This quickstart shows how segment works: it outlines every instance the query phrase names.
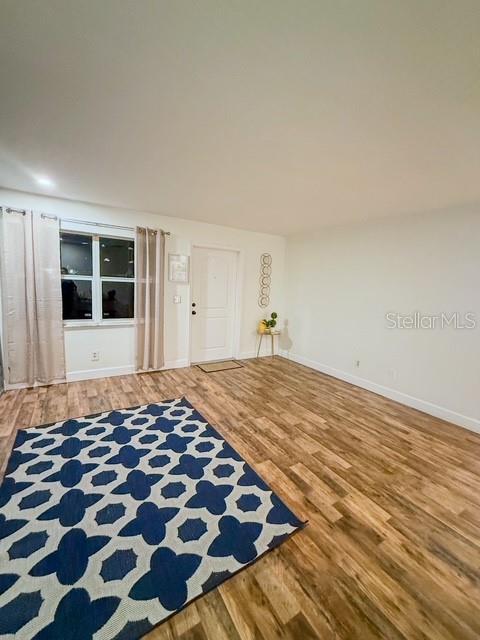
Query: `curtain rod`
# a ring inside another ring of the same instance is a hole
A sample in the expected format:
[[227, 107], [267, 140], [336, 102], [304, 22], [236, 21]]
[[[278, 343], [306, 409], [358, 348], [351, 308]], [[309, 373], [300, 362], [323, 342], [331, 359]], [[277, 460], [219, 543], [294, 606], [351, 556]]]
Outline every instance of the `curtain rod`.
[[[134, 227], [123, 226], [106, 223], [101, 223], [77, 219], [65, 218], [60, 218], [60, 221], [73, 223], [91, 225], [89, 226], [104, 227], [118, 229], [122, 230], [135, 231]], [[170, 236], [172, 233], [165, 231], [161, 230], [162, 235]], [[47, 216], [47, 214], [40, 214], [44, 217], [57, 218], [56, 216]]]
[[[99, 227], [104, 227], [131, 231], [135, 231], [134, 227], [123, 226], [106, 223], [101, 223], [77, 219], [65, 218], [59, 218], [58, 216], [44, 213], [40, 213], [41, 217], [45, 219], [49, 219], [62, 221]], [[8, 208], [3, 209], [8, 213], [18, 213], [24, 215], [26, 214], [26, 210], [7, 207]], [[171, 232], [161, 230], [161, 233], [166, 236], [170, 236]]]
[[26, 211], [22, 209], [17, 209], [8, 207], [4, 209], [6, 213], [18, 213], [22, 215], [26, 215]]

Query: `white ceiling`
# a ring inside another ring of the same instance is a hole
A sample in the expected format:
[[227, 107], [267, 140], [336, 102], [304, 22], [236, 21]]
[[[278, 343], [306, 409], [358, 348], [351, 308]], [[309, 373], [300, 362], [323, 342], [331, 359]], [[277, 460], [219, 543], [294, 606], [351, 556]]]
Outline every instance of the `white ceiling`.
[[[455, 0], [217, 0], [2, 0], [0, 7], [0, 184], [6, 187], [264, 231], [286, 234], [334, 223], [434, 209], [480, 201], [480, 1]], [[34, 177], [45, 174], [56, 182], [54, 190], [37, 185]]]

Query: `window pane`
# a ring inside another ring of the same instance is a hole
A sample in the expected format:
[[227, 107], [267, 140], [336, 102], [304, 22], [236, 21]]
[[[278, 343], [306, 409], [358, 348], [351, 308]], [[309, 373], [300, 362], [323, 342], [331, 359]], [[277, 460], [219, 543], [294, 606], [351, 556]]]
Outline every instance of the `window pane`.
[[67, 233], [60, 233], [60, 240], [61, 264], [61, 273], [65, 275], [92, 275], [92, 240], [91, 236]]
[[102, 284], [102, 319], [129, 318], [134, 318], [134, 282], [120, 282], [104, 281]]
[[134, 277], [134, 241], [121, 239], [109, 238], [100, 238], [100, 275], [107, 277]]
[[84, 319], [92, 319], [92, 284], [90, 280], [78, 280], [67, 278], [63, 278], [61, 282], [62, 289], [63, 315], [63, 320]]

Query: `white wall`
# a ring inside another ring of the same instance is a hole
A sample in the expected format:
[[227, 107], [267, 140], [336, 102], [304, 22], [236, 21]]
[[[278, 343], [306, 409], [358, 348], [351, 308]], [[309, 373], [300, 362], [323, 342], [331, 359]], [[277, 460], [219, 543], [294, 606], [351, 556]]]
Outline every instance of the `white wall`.
[[[255, 354], [257, 321], [273, 309], [279, 312], [282, 330], [285, 317], [288, 324], [281, 341], [282, 352], [290, 358], [480, 432], [480, 208], [463, 209], [334, 227], [288, 239], [286, 264], [284, 238], [142, 212], [137, 212], [38, 196], [0, 189], [0, 204], [7, 206], [35, 209], [65, 217], [131, 226], [139, 224], [161, 227], [172, 232], [165, 251], [190, 254], [192, 243], [208, 243], [240, 249], [243, 254], [243, 278], [240, 346], [238, 357], [251, 357]], [[66, 329], [67, 368], [71, 379], [134, 371], [134, 330], [132, 326]], [[189, 361], [190, 290], [188, 285], [174, 284], [166, 281], [165, 330], [166, 367], [186, 366]], [[474, 330], [388, 330], [385, 317], [389, 311], [404, 313], [476, 312], [479, 327]], [[260, 254], [269, 251], [273, 257], [271, 308], [263, 312], [257, 305]], [[100, 351], [100, 361], [92, 362], [91, 351]], [[173, 295], [182, 295], [182, 304], [173, 305]]]
[[[291, 358], [467, 427], [480, 431], [480, 207], [439, 213], [433, 213], [331, 228], [322, 231], [289, 238], [287, 245], [287, 294], [286, 303], [289, 331], [281, 345]], [[392, 330], [387, 328], [385, 314], [392, 311], [403, 313], [476, 312], [478, 327], [474, 330]]]
[[[172, 234], [166, 241], [166, 253], [190, 254], [192, 244], [211, 244], [240, 250], [243, 282], [241, 294], [241, 322], [239, 358], [251, 357], [255, 354], [256, 340], [256, 327], [259, 320], [273, 310], [277, 311], [282, 319], [284, 311], [284, 277], [285, 239], [279, 236], [257, 233], [155, 214], [119, 209], [0, 189], [0, 205], [18, 208], [28, 208], [57, 215], [61, 218], [72, 218], [127, 226], [144, 225], [163, 228]], [[134, 371], [134, 326], [110, 326], [95, 328], [67, 328], [65, 334], [65, 341], [68, 377], [74, 379]], [[166, 368], [189, 365], [190, 286], [172, 283], [166, 279], [165, 292], [165, 352]], [[270, 309], [265, 310], [259, 309], [258, 302], [260, 255], [265, 252], [271, 253], [273, 258], [273, 268]], [[91, 356], [92, 351], [100, 351], [100, 360], [92, 363]], [[183, 298], [181, 304], [173, 304], [173, 295], [179, 295]]]

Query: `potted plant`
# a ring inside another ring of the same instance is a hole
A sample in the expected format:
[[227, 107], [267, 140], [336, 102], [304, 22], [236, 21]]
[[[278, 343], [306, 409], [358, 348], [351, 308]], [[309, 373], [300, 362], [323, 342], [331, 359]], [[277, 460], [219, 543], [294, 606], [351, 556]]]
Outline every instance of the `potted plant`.
[[265, 319], [261, 320], [260, 325], [259, 332], [262, 333], [271, 333], [272, 331], [275, 327], [277, 323], [277, 319], [278, 315], [276, 312], [272, 312], [270, 318], [271, 319]]

